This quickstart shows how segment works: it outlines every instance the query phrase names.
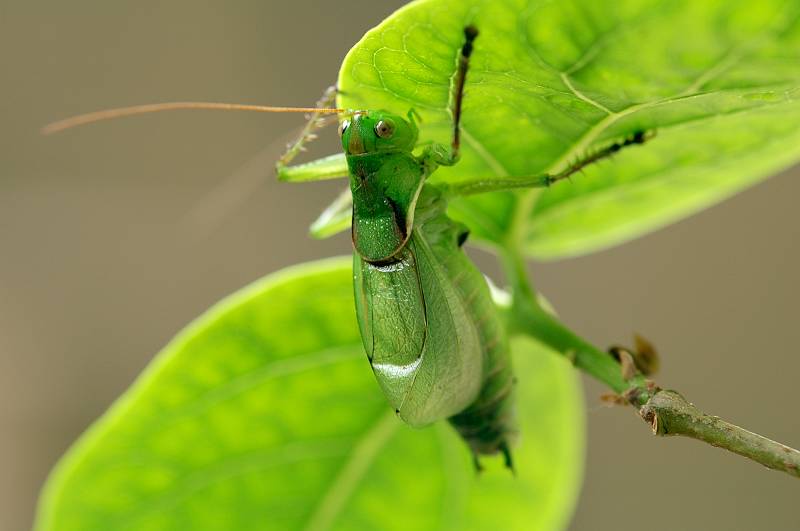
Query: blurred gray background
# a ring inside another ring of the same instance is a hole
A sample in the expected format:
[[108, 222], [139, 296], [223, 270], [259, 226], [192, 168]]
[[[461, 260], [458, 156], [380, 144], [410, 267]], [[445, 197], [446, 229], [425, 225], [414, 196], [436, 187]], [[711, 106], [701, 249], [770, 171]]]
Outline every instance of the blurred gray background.
[[[312, 104], [335, 77], [342, 57], [362, 34], [403, 2], [397, 1], [187, 2], [13, 1], [0, 2], [0, 151], [0, 530], [21, 530], [30, 527], [37, 493], [49, 469], [75, 438], [116, 398], [174, 333], [218, 299], [262, 275], [297, 262], [351, 252], [346, 236], [320, 242], [308, 240], [305, 227], [342, 184], [281, 185], [273, 181], [270, 166], [303, 117], [203, 112], [172, 113], [112, 122], [43, 138], [37, 128], [50, 120], [110, 106], [183, 99], [295, 105]], [[635, 330], [656, 342], [664, 360], [659, 382], [678, 389], [704, 409], [791, 445], [800, 446], [797, 384], [800, 371], [798, 311], [800, 258], [800, 170], [788, 171], [704, 213], [632, 243], [583, 258], [531, 266], [538, 284], [572, 327], [599, 345], [628, 341]], [[798, 481], [689, 439], [656, 439], [630, 409], [600, 406], [601, 385], [586, 381], [589, 434], [586, 479], [572, 529], [727, 530], [800, 529]], [[332, 129], [315, 152], [323, 155], [336, 149]], [[260, 152], [254, 170], [235, 177], [236, 170]], [[488, 272], [495, 271], [489, 256], [473, 253]]]

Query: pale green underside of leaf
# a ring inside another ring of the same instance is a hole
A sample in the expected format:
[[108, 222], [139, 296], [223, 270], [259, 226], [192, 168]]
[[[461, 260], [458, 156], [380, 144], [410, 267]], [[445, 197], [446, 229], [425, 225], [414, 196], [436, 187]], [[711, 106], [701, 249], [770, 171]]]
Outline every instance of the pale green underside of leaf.
[[350, 257], [300, 266], [267, 277], [218, 304], [175, 338], [124, 396], [68, 451], [49, 479], [38, 510], [38, 530], [92, 530], [399, 529], [495, 529], [546, 530], [563, 528], [576, 498], [583, 458], [583, 418], [581, 394], [573, 370], [565, 361], [530, 342], [514, 342], [521, 423], [521, 443], [515, 450], [517, 478], [501, 467], [500, 459], [487, 459], [488, 471], [476, 478], [466, 447], [445, 422], [420, 431], [405, 427], [386, 406], [363, 353], [354, 316]]
[[456, 201], [451, 213], [469, 224], [475, 237], [494, 244], [516, 237], [535, 258], [554, 258], [581, 254], [628, 240], [708, 206], [799, 160], [800, 150], [800, 4], [794, 0], [456, 0], [421, 0], [401, 9], [368, 34], [350, 52], [340, 70], [341, 106], [364, 109], [386, 108], [402, 114], [412, 107], [423, 115], [422, 140], [449, 141], [448, 99], [464, 26], [474, 24], [479, 30], [465, 94], [463, 120], [464, 158], [455, 167], [439, 169], [432, 181], [466, 181], [495, 176], [525, 176], [558, 171], [579, 157], [640, 129], [655, 130], [658, 136], [643, 147], [635, 147], [545, 191], [502, 193]]

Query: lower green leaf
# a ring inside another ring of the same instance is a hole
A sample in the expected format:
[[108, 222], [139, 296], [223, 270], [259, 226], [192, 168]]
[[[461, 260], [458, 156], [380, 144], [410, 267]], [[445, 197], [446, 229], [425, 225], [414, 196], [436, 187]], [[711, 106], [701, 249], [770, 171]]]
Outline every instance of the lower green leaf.
[[301, 265], [269, 276], [221, 302], [176, 337], [129, 390], [69, 451], [49, 478], [40, 503], [37, 525], [39, 530], [148, 529], [557, 529], [564, 526], [577, 495], [583, 459], [583, 405], [575, 373], [567, 363], [526, 339], [513, 342], [519, 385], [520, 444], [515, 450], [517, 477], [504, 470], [500, 459], [487, 460], [487, 472], [475, 475], [466, 447], [445, 422], [420, 431], [405, 427], [389, 409], [372, 377], [361, 346], [353, 309], [350, 258]]

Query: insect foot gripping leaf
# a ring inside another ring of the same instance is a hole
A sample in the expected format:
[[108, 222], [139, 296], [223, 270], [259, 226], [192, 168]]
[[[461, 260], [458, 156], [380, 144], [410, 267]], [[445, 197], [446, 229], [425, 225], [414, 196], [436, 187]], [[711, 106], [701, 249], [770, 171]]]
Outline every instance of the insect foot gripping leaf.
[[527, 375], [517, 388], [523, 438], [515, 449], [517, 477], [495, 471], [476, 478], [463, 443], [444, 423], [424, 430], [409, 429], [387, 407], [366, 367], [353, 307], [350, 258], [301, 265], [266, 277], [221, 302], [178, 335], [116, 404], [69, 450], [49, 478], [39, 505], [36, 528], [41, 531], [103, 531], [115, 529], [194, 530], [320, 530], [324, 529], [439, 530], [445, 525], [460, 530], [510, 529], [551, 530], [563, 527], [577, 496], [583, 452], [582, 401], [577, 380], [569, 364], [529, 341], [514, 342], [515, 364]]

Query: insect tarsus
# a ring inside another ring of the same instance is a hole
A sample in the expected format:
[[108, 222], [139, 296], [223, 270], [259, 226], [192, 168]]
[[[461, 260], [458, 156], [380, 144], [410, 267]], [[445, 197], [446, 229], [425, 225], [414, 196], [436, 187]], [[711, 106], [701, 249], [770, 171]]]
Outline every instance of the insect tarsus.
[[588, 166], [603, 159], [608, 158], [612, 156], [624, 148], [633, 145], [640, 145], [651, 139], [656, 135], [655, 130], [646, 131], [644, 130], [639, 130], [619, 141], [613, 143], [608, 146], [577, 160], [561, 172], [553, 175], [548, 175], [546, 185], [548, 186], [558, 181], [569, 178], [572, 175], [581, 171]]

